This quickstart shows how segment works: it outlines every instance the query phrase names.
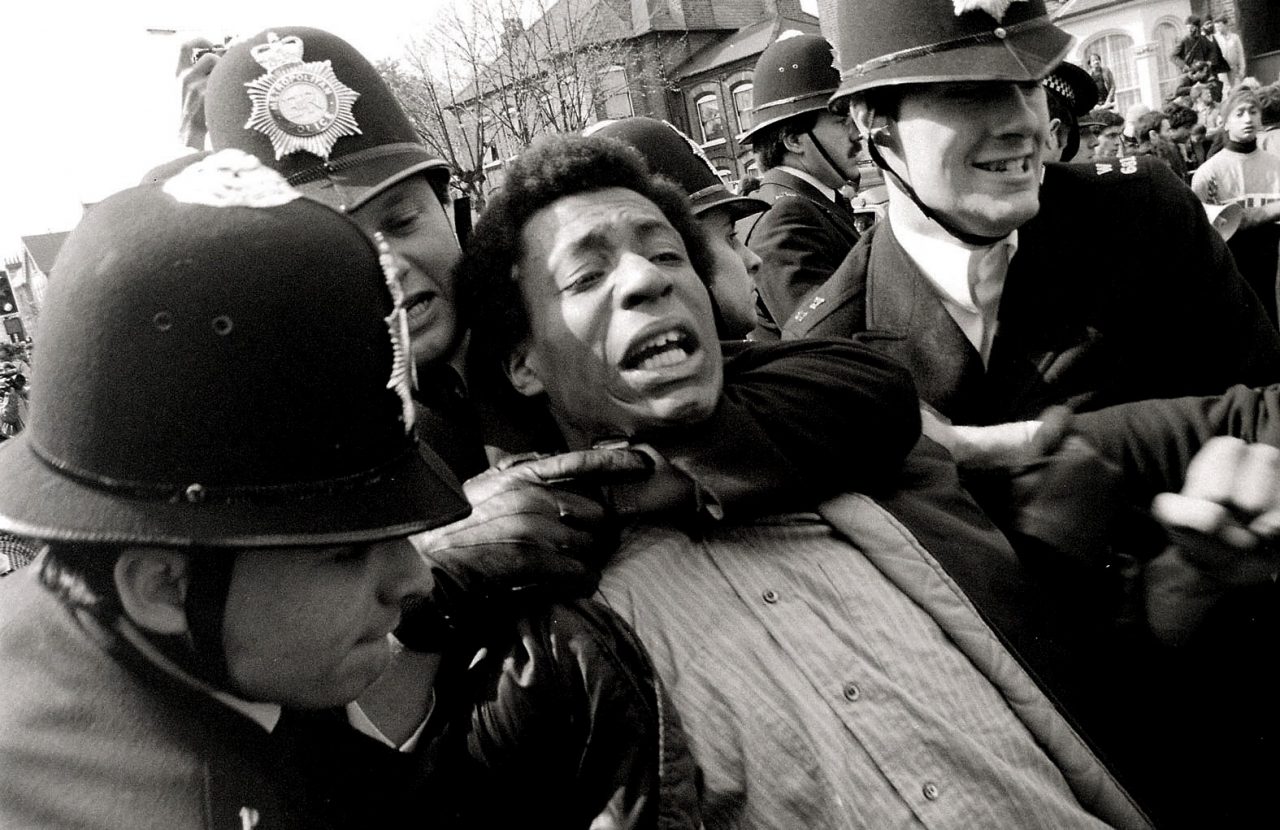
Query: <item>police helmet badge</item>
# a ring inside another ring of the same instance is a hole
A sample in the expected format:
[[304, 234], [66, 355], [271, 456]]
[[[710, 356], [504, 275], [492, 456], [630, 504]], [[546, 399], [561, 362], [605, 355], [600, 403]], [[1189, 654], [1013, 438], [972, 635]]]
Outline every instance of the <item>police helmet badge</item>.
[[389, 246], [381, 232], [376, 232], [375, 237], [381, 267], [393, 301], [393, 311], [385, 319], [390, 334], [393, 351], [393, 365], [387, 388], [395, 391], [401, 401], [406, 432], [413, 427], [416, 412], [412, 399], [412, 392], [417, 386], [415, 362], [412, 358], [410, 336], [401, 277], [402, 270], [396, 263]]
[[252, 48], [251, 55], [267, 72], [246, 84], [252, 105], [250, 116], [244, 126], [268, 135], [277, 159], [300, 150], [327, 159], [339, 137], [362, 133], [351, 111], [359, 93], [342, 83], [335, 75], [330, 60], [303, 62], [303, 40], [293, 34], [280, 39], [273, 31], [268, 34], [268, 41]]
[[1011, 4], [1015, 2], [1023, 2], [1027, 0], [954, 0], [955, 16], [959, 16], [969, 11], [984, 11], [1000, 23]]

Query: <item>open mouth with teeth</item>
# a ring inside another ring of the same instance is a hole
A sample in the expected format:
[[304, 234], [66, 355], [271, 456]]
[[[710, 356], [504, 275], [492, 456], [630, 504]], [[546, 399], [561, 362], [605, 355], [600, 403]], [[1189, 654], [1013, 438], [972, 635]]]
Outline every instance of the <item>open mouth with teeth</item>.
[[1015, 158], [1003, 159], [980, 163], [974, 163], [973, 167], [989, 172], [1000, 173], [1024, 174], [1029, 172], [1031, 161], [1029, 155]]
[[689, 333], [678, 330], [670, 330], [645, 339], [632, 346], [627, 352], [621, 363], [621, 368], [625, 370], [657, 370], [677, 365], [688, 359], [698, 348], [697, 340]]
[[407, 315], [410, 328], [415, 328], [427, 320], [431, 313], [436, 295], [420, 295], [413, 299], [407, 307]]

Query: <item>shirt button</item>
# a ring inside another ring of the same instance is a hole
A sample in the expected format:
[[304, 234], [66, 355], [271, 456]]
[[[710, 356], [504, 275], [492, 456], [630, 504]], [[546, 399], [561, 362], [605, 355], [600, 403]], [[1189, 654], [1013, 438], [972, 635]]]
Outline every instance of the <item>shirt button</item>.
[[857, 701], [861, 695], [860, 689], [854, 683], [850, 682], [845, 684], [842, 690], [843, 695], [849, 702]]
[[779, 599], [778, 593], [772, 589], [768, 589], [763, 592], [762, 597], [765, 602], [769, 604], [777, 603]]
[[922, 792], [925, 798], [931, 801], [937, 799], [940, 795], [940, 791], [937, 785], [932, 782], [926, 782], [922, 788]]

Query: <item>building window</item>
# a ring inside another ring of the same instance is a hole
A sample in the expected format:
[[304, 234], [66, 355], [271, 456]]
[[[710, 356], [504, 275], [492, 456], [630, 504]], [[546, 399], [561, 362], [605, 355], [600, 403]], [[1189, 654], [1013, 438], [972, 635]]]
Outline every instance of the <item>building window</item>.
[[1153, 39], [1158, 45], [1158, 65], [1159, 95], [1162, 102], [1170, 99], [1176, 91], [1178, 81], [1181, 75], [1172, 60], [1172, 55], [1185, 32], [1185, 26], [1181, 26], [1174, 22], [1163, 20], [1156, 25]]
[[1110, 69], [1117, 85], [1115, 98], [1117, 110], [1121, 115], [1141, 100], [1137, 71], [1133, 50], [1133, 40], [1128, 35], [1116, 33], [1099, 36], [1086, 42], [1081, 51], [1086, 56], [1095, 52], [1101, 57], [1104, 66]]
[[625, 68], [619, 65], [614, 65], [609, 67], [601, 73], [601, 93], [604, 99], [604, 119], [619, 119], [634, 116], [634, 111]]
[[695, 103], [699, 124], [700, 122], [703, 144], [716, 140], [723, 140], [725, 136], [724, 124], [718, 95], [714, 92], [707, 92], [697, 98]]
[[743, 83], [734, 87], [731, 92], [739, 131], [745, 131], [751, 128], [753, 124], [751, 111], [753, 83]]

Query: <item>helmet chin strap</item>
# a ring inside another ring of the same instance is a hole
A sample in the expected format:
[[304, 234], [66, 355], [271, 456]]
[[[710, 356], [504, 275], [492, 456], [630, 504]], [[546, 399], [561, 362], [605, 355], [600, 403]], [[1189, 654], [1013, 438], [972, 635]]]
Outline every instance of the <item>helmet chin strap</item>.
[[870, 141], [867, 146], [873, 161], [887, 176], [891, 178], [896, 186], [906, 194], [926, 217], [936, 223], [957, 240], [968, 245], [980, 247], [989, 246], [1004, 238], [1004, 236], [989, 237], [966, 232], [925, 204], [920, 198], [912, 186], [890, 166], [879, 150], [875, 141]]
[[831, 157], [824, 146], [818, 140], [811, 130], [806, 130], [805, 133], [810, 139], [821, 157], [843, 182], [856, 190], [859, 183], [850, 180], [845, 174], [841, 167], [839, 167]]

